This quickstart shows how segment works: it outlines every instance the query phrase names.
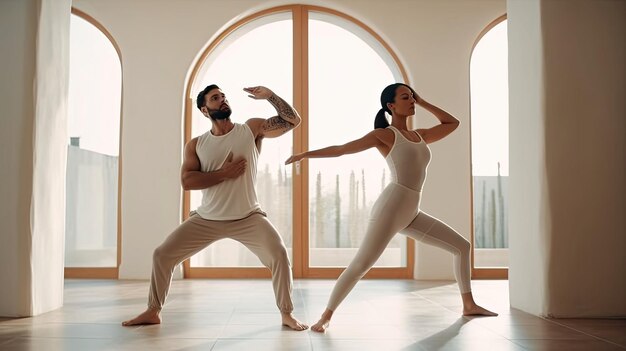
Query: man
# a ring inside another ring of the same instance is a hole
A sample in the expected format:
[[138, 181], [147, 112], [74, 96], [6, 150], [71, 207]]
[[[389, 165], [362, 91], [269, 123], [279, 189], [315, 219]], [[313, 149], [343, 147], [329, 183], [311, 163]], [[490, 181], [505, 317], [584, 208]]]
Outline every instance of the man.
[[272, 281], [277, 305], [280, 310], [283, 324], [295, 330], [304, 330], [309, 327], [292, 316], [293, 306], [291, 298], [292, 282], [291, 268], [287, 252], [281, 237], [261, 209], [257, 200], [255, 185], [258, 157], [263, 139], [277, 137], [297, 127], [301, 120], [296, 110], [266, 87], [243, 88], [253, 99], [265, 99], [275, 107], [278, 115], [267, 119], [253, 118], [241, 124], [230, 121], [231, 109], [224, 94], [217, 85], [209, 85], [198, 95], [197, 106], [204, 115], [212, 121], [212, 128], [204, 134], [189, 141], [185, 147], [181, 176], [181, 182], [184, 190], [202, 190], [202, 205], [183, 223], [154, 251], [152, 276], [147, 310], [133, 319], [123, 322], [124, 326], [160, 323], [160, 311], [163, 306], [170, 286], [174, 268], [181, 262], [219, 239], [228, 238], [239, 241], [252, 251], [272, 273]]

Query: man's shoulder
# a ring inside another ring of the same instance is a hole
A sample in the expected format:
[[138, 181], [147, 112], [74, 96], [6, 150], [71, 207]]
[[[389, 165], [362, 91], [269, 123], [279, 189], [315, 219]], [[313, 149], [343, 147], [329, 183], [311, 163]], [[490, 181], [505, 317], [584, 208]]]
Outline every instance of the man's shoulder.
[[251, 118], [246, 121], [246, 122], [242, 124], [242, 127], [249, 131], [253, 137], [256, 137], [265, 119], [261, 118]]
[[261, 126], [265, 121], [265, 119], [263, 118], [249, 118], [244, 124], [246, 125], [252, 130]]
[[192, 147], [196, 145], [197, 145], [198, 140], [200, 137], [198, 136], [193, 138], [188, 141], [187, 140], [186, 146], [188, 147]]

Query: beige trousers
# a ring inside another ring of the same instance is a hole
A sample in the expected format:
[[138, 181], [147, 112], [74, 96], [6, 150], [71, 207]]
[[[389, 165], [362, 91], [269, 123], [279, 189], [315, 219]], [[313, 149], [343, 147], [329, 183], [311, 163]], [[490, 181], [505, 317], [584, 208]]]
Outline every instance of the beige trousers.
[[153, 267], [148, 305], [151, 308], [160, 310], [164, 304], [169, 290], [174, 269], [180, 263], [219, 239], [229, 238], [240, 242], [253, 252], [267, 268], [271, 269], [273, 287], [277, 305], [280, 311], [287, 313], [292, 312], [293, 306], [291, 298], [292, 284], [292, 276], [290, 263], [286, 248], [278, 232], [268, 219], [262, 213], [255, 213], [243, 219], [228, 221], [214, 221], [204, 219], [193, 211], [191, 216], [169, 235], [161, 245], [153, 251]]

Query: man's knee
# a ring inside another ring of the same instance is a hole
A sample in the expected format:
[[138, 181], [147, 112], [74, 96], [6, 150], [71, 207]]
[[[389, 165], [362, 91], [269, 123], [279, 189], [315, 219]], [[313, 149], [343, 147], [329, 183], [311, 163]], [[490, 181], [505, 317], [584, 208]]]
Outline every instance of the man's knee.
[[271, 247], [269, 249], [272, 262], [272, 265], [276, 266], [277, 265], [285, 265], [290, 266], [290, 262], [288, 253], [286, 248], [282, 243], [279, 245], [274, 245]]
[[153, 261], [156, 262], [162, 262], [167, 256], [167, 252], [162, 246], [158, 246], [153, 252]]

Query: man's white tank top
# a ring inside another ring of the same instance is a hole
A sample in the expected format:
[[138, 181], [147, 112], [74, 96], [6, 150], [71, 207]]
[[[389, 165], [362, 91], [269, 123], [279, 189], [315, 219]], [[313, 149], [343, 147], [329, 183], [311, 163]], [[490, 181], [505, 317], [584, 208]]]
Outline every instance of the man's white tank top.
[[395, 141], [389, 153], [385, 158], [390, 169], [392, 177], [392, 181], [399, 184], [421, 193], [427, 174], [427, 168], [431, 158], [431, 153], [429, 148], [420, 135], [420, 142], [414, 142], [407, 139], [399, 130], [392, 126], [387, 127], [395, 133]]
[[209, 131], [197, 138], [196, 152], [200, 162], [202, 172], [216, 171], [222, 167], [228, 156], [232, 152], [234, 160], [244, 157], [247, 161], [245, 173], [236, 178], [226, 180], [216, 185], [202, 190], [202, 203], [196, 211], [202, 218], [210, 220], [235, 220], [244, 218], [254, 212], [260, 212], [260, 206], [258, 202], [255, 188], [257, 168], [257, 162], [259, 154], [255, 142], [254, 135], [247, 124], [234, 124], [234, 128], [225, 135], [215, 136]]

